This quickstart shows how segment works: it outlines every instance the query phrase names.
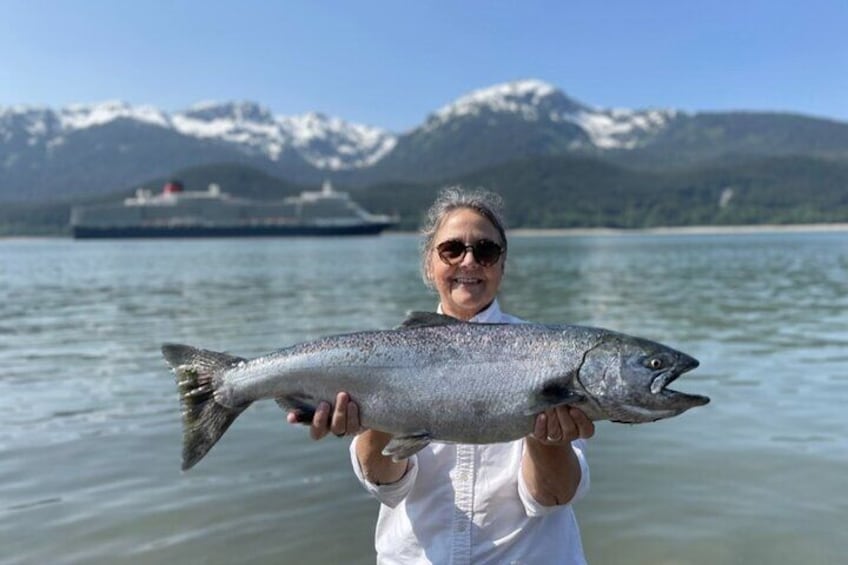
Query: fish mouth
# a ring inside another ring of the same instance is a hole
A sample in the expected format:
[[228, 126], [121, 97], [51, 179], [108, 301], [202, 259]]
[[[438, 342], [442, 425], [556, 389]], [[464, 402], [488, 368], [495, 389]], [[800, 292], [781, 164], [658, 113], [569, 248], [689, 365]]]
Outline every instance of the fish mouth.
[[666, 399], [692, 406], [698, 406], [706, 404], [711, 400], [706, 396], [684, 393], [667, 387], [684, 374], [698, 367], [699, 363], [695, 358], [688, 357], [684, 359], [671, 370], [662, 373], [655, 377], [651, 384], [651, 392], [661, 396]]

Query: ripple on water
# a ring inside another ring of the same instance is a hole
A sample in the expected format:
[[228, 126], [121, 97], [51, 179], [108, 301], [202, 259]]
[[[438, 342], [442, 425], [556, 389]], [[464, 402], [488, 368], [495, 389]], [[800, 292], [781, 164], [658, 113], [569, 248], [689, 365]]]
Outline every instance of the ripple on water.
[[[43, 241], [14, 252], [15, 242], [0, 242], [0, 262], [5, 268], [0, 306], [0, 427], [0, 548], [23, 563], [82, 562], [178, 563], [287, 562], [296, 554], [321, 562], [374, 563], [372, 543], [376, 506], [350, 475], [346, 441], [310, 442], [302, 429], [288, 428], [274, 403], [260, 403], [244, 413], [205, 460], [189, 473], [180, 473], [180, 410], [174, 382], [157, 349], [162, 341], [180, 341], [251, 356], [326, 334], [396, 325], [407, 310], [433, 308], [435, 297], [421, 290], [414, 237], [391, 237], [354, 240], [113, 242], [78, 245], [68, 240]], [[631, 427], [600, 422], [588, 449], [593, 489], [577, 508], [589, 561], [608, 564], [707, 563], [836, 564], [848, 551], [848, 543], [834, 525], [848, 521], [848, 506], [842, 493], [848, 454], [848, 421], [843, 414], [848, 385], [848, 249], [843, 236], [514, 238], [501, 302], [508, 312], [548, 323], [590, 323], [657, 339], [696, 355], [702, 367], [680, 380], [680, 388], [712, 397], [712, 403], [665, 422]]]

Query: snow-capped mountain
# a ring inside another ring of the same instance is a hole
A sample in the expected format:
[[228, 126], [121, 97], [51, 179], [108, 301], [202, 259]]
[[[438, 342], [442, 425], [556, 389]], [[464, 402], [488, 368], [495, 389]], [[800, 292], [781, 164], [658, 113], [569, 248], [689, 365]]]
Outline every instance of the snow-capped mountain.
[[577, 126], [587, 135], [585, 140], [575, 139], [575, 147], [588, 145], [602, 149], [630, 149], [640, 144], [646, 137], [660, 130], [680, 112], [673, 110], [651, 110], [639, 111], [624, 109], [605, 109], [593, 108], [568, 98], [561, 90], [543, 81], [531, 79], [502, 84], [474, 91], [443, 107], [430, 116], [423, 127], [426, 132], [450, 125], [460, 119], [502, 115], [516, 116], [527, 122], [569, 123]]
[[228, 144], [251, 155], [261, 155], [276, 162], [288, 147], [309, 163], [319, 169], [340, 170], [367, 166], [376, 162], [393, 148], [396, 138], [384, 130], [329, 117], [319, 113], [311, 113], [299, 116], [275, 116], [266, 108], [252, 102], [228, 103], [202, 103], [182, 112], [169, 114], [150, 106], [132, 106], [122, 101], [110, 101], [97, 104], [77, 104], [55, 111], [50, 109], [22, 107], [0, 108], [0, 140], [9, 143], [15, 138], [29, 146], [53, 147], [64, 143], [67, 135], [82, 130], [93, 129], [122, 119], [172, 131], [188, 137]]
[[347, 122], [338, 118], [328, 117], [320, 113], [310, 113], [299, 116], [278, 118], [278, 123], [292, 134], [292, 144], [305, 159], [319, 168], [335, 170], [366, 167], [376, 163], [392, 150], [397, 142], [397, 137], [381, 129]]
[[57, 114], [62, 131], [70, 131], [84, 129], [100, 126], [118, 119], [127, 119], [162, 127], [169, 127], [171, 122], [169, 116], [161, 111], [149, 105], [138, 106], [134, 107], [122, 101], [107, 101], [99, 104], [74, 104], [59, 110]]
[[396, 138], [382, 129], [348, 122], [318, 113], [309, 113], [297, 116], [274, 116], [269, 110], [254, 103], [206, 103], [198, 105], [185, 112], [175, 114], [172, 119], [173, 127], [181, 133], [199, 138], [216, 139], [247, 147], [276, 161], [285, 148], [292, 148], [305, 160], [319, 169], [340, 170], [367, 166], [377, 161], [393, 148]]
[[655, 167], [705, 162], [729, 155], [762, 155], [811, 154], [842, 158], [848, 157], [848, 123], [797, 115], [759, 112], [685, 113], [670, 109], [603, 109], [576, 101], [554, 86], [541, 80], [521, 80], [473, 91], [429, 114], [420, 126], [401, 134], [316, 113], [293, 116], [275, 115], [267, 108], [252, 102], [205, 102], [179, 112], [166, 112], [151, 106], [135, 106], [119, 101], [72, 105], [58, 110], [20, 106], [0, 107], [0, 200], [36, 200], [120, 190], [194, 166], [218, 163], [240, 163], [296, 183], [315, 184], [329, 176], [343, 184], [365, 184], [390, 181], [427, 182], [457, 179], [476, 170], [525, 159], [547, 156], [577, 155]]
[[539, 80], [521, 80], [474, 91], [433, 112], [419, 128], [399, 137], [394, 150], [386, 155], [375, 167], [386, 177], [399, 178], [411, 172], [419, 178], [430, 180], [444, 179], [508, 161], [532, 157], [576, 153], [596, 156], [615, 151], [629, 151], [648, 145], [683, 114], [674, 110], [648, 110], [644, 111], [594, 108], [573, 99], [550, 84]]
[[[334, 171], [372, 166], [391, 153], [398, 141], [398, 136], [378, 127], [357, 124], [316, 112], [293, 116], [280, 116], [254, 102], [202, 102], [182, 112], [168, 113], [148, 105], [134, 106], [118, 100], [93, 104], [74, 104], [58, 110], [43, 108], [19, 107], [0, 108], [0, 141], [11, 143], [13, 139], [30, 147], [42, 147], [48, 150], [64, 143], [69, 134], [123, 120], [165, 129], [189, 137], [228, 144], [250, 155], [259, 155], [276, 162], [287, 148], [316, 168]], [[455, 126], [455, 122], [479, 117], [508, 116], [530, 123], [573, 124], [585, 133], [574, 140], [573, 147], [630, 148], [637, 146], [645, 136], [659, 130], [678, 114], [675, 110], [636, 111], [596, 109], [571, 100], [562, 91], [547, 83], [537, 80], [523, 80], [474, 91], [441, 108], [431, 115], [422, 126], [410, 133], [420, 136]]]

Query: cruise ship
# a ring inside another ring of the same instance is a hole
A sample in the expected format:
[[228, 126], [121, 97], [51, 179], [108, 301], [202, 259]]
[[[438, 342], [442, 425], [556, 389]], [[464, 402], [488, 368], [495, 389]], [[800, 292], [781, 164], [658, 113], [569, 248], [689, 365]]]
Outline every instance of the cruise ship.
[[397, 223], [397, 217], [369, 213], [350, 198], [349, 194], [334, 190], [329, 181], [325, 181], [320, 191], [303, 191], [300, 195], [277, 201], [261, 201], [235, 197], [221, 191], [219, 185], [211, 184], [206, 191], [187, 191], [180, 181], [169, 181], [157, 195], [147, 189], [138, 189], [135, 196], [128, 198], [122, 203], [73, 207], [70, 222], [73, 237], [78, 239], [109, 238], [231, 237], [260, 236], [312, 236], [375, 235]]

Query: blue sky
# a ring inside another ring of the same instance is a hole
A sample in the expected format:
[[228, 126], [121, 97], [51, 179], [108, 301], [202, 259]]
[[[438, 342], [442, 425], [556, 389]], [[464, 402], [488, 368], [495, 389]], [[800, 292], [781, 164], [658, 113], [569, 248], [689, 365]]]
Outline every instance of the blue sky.
[[221, 1], [169, 0], [0, 0], [0, 107], [21, 104], [52, 107], [117, 99], [174, 111], [204, 100], [253, 100], [284, 116], [314, 111], [400, 132], [419, 125], [429, 113], [474, 89], [516, 79], [535, 78], [550, 82], [581, 102], [600, 107], [668, 107], [691, 111], [740, 109], [789, 111], [848, 121], [848, 0], [762, 1], [480, 0], [360, 0]]

